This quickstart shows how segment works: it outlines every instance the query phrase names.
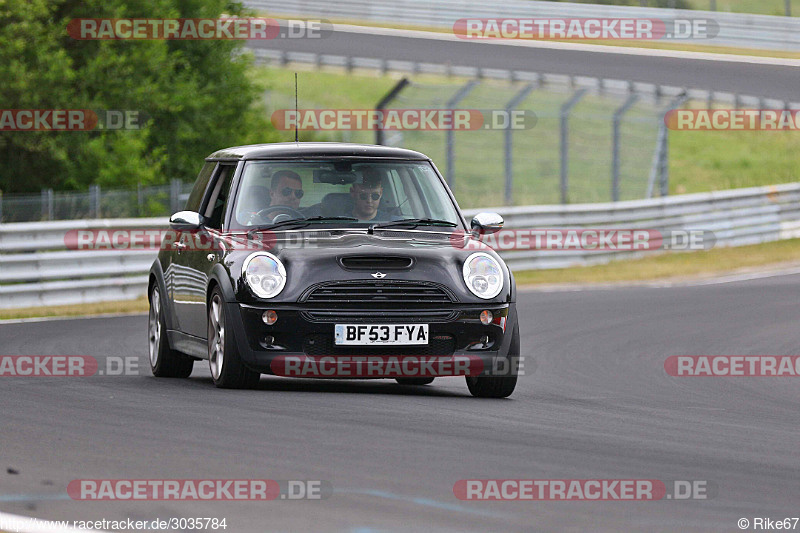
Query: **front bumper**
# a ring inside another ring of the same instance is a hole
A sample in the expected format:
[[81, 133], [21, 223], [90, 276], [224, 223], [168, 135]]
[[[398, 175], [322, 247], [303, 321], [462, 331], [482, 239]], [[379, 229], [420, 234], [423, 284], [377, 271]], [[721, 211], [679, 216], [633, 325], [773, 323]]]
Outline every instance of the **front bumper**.
[[[469, 359], [480, 364], [471, 366], [470, 374], [476, 375], [474, 369], [480, 369], [479, 375], [497, 375], [500, 370], [506, 372], [509, 366], [505, 361], [508, 355], [512, 334], [517, 323], [516, 304], [472, 304], [456, 305], [445, 308], [403, 309], [329, 309], [314, 308], [301, 304], [275, 304], [251, 305], [231, 302], [227, 304], [228, 327], [233, 328], [239, 353], [246, 366], [261, 373], [286, 375], [275, 371], [282, 368], [281, 362], [289, 358], [318, 361], [325, 359], [344, 360], [355, 357], [414, 358], [421, 360], [435, 359], [440, 361]], [[422, 346], [340, 346], [334, 345], [334, 328], [337, 323], [393, 324], [424, 323], [429, 325], [429, 344]], [[262, 321], [262, 315], [267, 309], [277, 312], [278, 319], [271, 327]], [[480, 322], [480, 312], [490, 310], [496, 319], [486, 326]], [[341, 375], [323, 377], [346, 377]]]

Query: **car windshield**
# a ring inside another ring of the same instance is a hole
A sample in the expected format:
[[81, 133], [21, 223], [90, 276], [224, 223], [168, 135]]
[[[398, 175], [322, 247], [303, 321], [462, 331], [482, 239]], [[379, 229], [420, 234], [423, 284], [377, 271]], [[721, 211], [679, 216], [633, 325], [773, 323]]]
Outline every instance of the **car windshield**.
[[[449, 231], [463, 225], [456, 209], [439, 177], [430, 163], [426, 161], [324, 160], [320, 161], [246, 161], [234, 206], [232, 229], [249, 229], [276, 225], [291, 230], [291, 220], [298, 220], [307, 225], [366, 226], [393, 223], [390, 227], [402, 227], [402, 221], [409, 220], [408, 225], [436, 231]], [[427, 221], [423, 224], [418, 223], [421, 218]]]

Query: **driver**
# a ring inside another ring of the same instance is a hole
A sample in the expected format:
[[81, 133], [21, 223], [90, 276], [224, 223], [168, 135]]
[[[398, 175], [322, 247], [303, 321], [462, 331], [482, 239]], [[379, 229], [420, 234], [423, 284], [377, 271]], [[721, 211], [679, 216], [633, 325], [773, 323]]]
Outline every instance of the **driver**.
[[270, 191], [270, 206], [285, 206], [298, 211], [300, 201], [304, 195], [303, 186], [301, 178], [297, 173], [290, 170], [280, 170], [272, 176]]

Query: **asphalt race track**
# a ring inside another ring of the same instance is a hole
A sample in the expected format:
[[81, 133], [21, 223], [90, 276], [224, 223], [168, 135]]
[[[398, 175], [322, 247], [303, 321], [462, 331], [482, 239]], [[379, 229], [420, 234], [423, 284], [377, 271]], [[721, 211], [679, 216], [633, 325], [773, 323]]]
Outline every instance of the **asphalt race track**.
[[[667, 356], [681, 354], [796, 354], [800, 345], [797, 298], [800, 275], [707, 286], [522, 293], [519, 301], [526, 374], [509, 400], [483, 400], [470, 397], [462, 378], [439, 379], [429, 387], [404, 388], [389, 381], [313, 381], [263, 377], [258, 391], [226, 391], [213, 388], [206, 362], [198, 363], [190, 380], [157, 379], [150, 375], [146, 360], [146, 316], [0, 324], [0, 344], [4, 355], [92, 355], [102, 362], [107, 356], [139, 358], [140, 375], [73, 378], [2, 377], [3, 403], [0, 437], [1, 512], [55, 519], [150, 519], [174, 516], [227, 517], [228, 532], [291, 531], [736, 531], [739, 518], [798, 516], [800, 468], [800, 377], [679, 378], [668, 376], [662, 366]], [[322, 501], [224, 502], [86, 502], [70, 500], [65, 491], [70, 480], [83, 479], [212, 479], [257, 478], [331, 481], [334, 495]], [[455, 481], [468, 478], [705, 480], [718, 489], [714, 499], [691, 501], [493, 502], [459, 501], [452, 492]]]
[[608, 47], [610, 52], [589, 52], [579, 49], [560, 49], [507, 45], [436, 38], [419, 38], [368, 33], [373, 31], [392, 32], [397, 30], [374, 30], [366, 29], [353, 32], [334, 24], [334, 31], [323, 39], [281, 39], [247, 42], [250, 47], [289, 51], [447, 64], [486, 68], [505, 69], [628, 80], [673, 86], [720, 91], [791, 101], [797, 100], [797, 88], [800, 81], [800, 69], [796, 66], [763, 64], [739, 62], [736, 56], [726, 56], [732, 61], [716, 61], [697, 59], [628, 54], [618, 47]]

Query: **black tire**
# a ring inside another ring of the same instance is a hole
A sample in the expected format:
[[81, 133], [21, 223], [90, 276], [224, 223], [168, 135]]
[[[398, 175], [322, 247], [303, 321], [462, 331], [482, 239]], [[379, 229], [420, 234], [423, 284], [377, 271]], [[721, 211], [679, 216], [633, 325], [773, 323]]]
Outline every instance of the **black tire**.
[[471, 394], [476, 397], [487, 398], [504, 398], [510, 396], [513, 392], [516, 386], [517, 380], [518, 362], [520, 353], [520, 337], [518, 324], [514, 327], [512, 338], [507, 357], [511, 359], [510, 363], [513, 367], [510, 376], [476, 376], [478, 377], [466, 376], [467, 385]]
[[219, 388], [242, 389], [254, 388], [260, 382], [260, 373], [248, 369], [241, 360], [233, 330], [226, 327], [227, 322], [223, 297], [219, 288], [215, 288], [212, 292], [207, 308], [207, 327], [209, 364], [214, 384]]
[[422, 377], [418, 378], [396, 378], [396, 380], [399, 384], [404, 385], [418, 386], [427, 385], [433, 382], [435, 378], [433, 377]]
[[149, 293], [150, 309], [148, 320], [149, 361], [152, 373], [157, 377], [180, 378], [188, 378], [193, 371], [194, 360], [184, 354], [172, 349], [169, 344], [164, 314], [164, 306], [158, 285], [154, 284]]

